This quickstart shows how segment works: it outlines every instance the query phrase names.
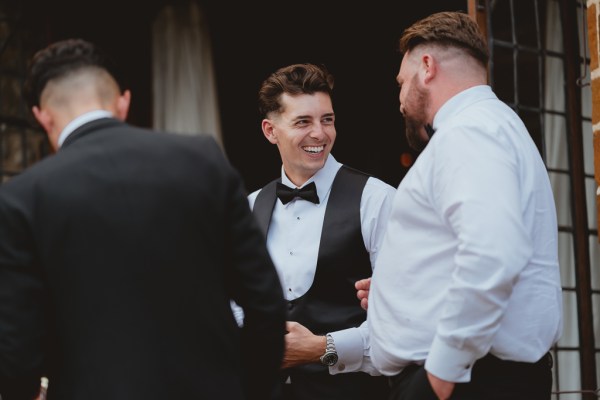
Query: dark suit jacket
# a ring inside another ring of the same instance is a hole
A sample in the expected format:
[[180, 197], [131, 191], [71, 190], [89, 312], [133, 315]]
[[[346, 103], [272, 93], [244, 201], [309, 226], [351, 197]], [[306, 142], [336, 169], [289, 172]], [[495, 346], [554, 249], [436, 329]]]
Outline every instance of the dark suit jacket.
[[[0, 187], [0, 393], [4, 400], [25, 399], [37, 390], [42, 373], [50, 377], [48, 399], [148, 400], [213, 399], [266, 399], [279, 368], [283, 352], [285, 305], [279, 280], [267, 252], [263, 236], [252, 217], [241, 180], [213, 139], [149, 132], [108, 118], [89, 123], [75, 131], [58, 151]], [[230, 309], [230, 298], [245, 309], [245, 328], [239, 330]]]

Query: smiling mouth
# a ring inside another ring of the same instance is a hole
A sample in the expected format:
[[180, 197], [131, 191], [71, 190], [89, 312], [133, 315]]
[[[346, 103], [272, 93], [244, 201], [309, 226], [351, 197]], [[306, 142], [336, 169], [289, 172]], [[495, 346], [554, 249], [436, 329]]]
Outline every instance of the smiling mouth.
[[303, 147], [303, 150], [308, 153], [313, 154], [317, 154], [323, 152], [325, 146], [323, 145], [319, 146], [309, 146]]

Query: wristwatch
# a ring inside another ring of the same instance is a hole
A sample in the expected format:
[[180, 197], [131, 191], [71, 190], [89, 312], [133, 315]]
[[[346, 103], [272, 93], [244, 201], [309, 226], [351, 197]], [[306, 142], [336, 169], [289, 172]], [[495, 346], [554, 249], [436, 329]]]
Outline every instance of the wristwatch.
[[338, 360], [338, 356], [336, 351], [334, 342], [333, 338], [330, 334], [326, 334], [326, 349], [324, 354], [320, 358], [321, 363], [326, 366], [330, 367], [336, 364]]

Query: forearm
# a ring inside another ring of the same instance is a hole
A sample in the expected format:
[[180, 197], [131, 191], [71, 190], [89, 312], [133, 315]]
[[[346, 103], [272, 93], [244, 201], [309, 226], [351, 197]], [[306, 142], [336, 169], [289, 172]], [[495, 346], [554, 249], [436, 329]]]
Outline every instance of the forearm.
[[[369, 356], [369, 337], [366, 321], [360, 327], [347, 329], [330, 333], [333, 339], [338, 358], [336, 364], [328, 368], [331, 374], [362, 371], [371, 375], [381, 375], [373, 366]], [[310, 363], [321, 363], [321, 358], [325, 353], [327, 345], [326, 337], [321, 335], [315, 335], [305, 327], [296, 322], [287, 321], [287, 332], [285, 336], [286, 349], [282, 369]]]

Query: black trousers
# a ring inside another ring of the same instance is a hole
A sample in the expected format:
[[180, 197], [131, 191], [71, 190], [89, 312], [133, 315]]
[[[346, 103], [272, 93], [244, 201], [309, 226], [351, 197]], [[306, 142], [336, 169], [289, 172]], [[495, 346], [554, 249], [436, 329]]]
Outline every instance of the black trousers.
[[[457, 400], [545, 400], [551, 399], [552, 377], [552, 358], [549, 352], [536, 363], [527, 363], [502, 360], [490, 354], [477, 361], [474, 365], [471, 376], [471, 381], [466, 383], [457, 383], [450, 399]], [[397, 376], [390, 378], [391, 391], [389, 400], [438, 400], [432, 389], [423, 366], [411, 365], [406, 368]]]
[[283, 384], [280, 388], [279, 396], [273, 396], [279, 400], [349, 400], [388, 400], [390, 390], [388, 378], [383, 376], [372, 376], [361, 372], [330, 375], [328, 371], [320, 373], [307, 373], [291, 372], [290, 377], [291, 383]]

